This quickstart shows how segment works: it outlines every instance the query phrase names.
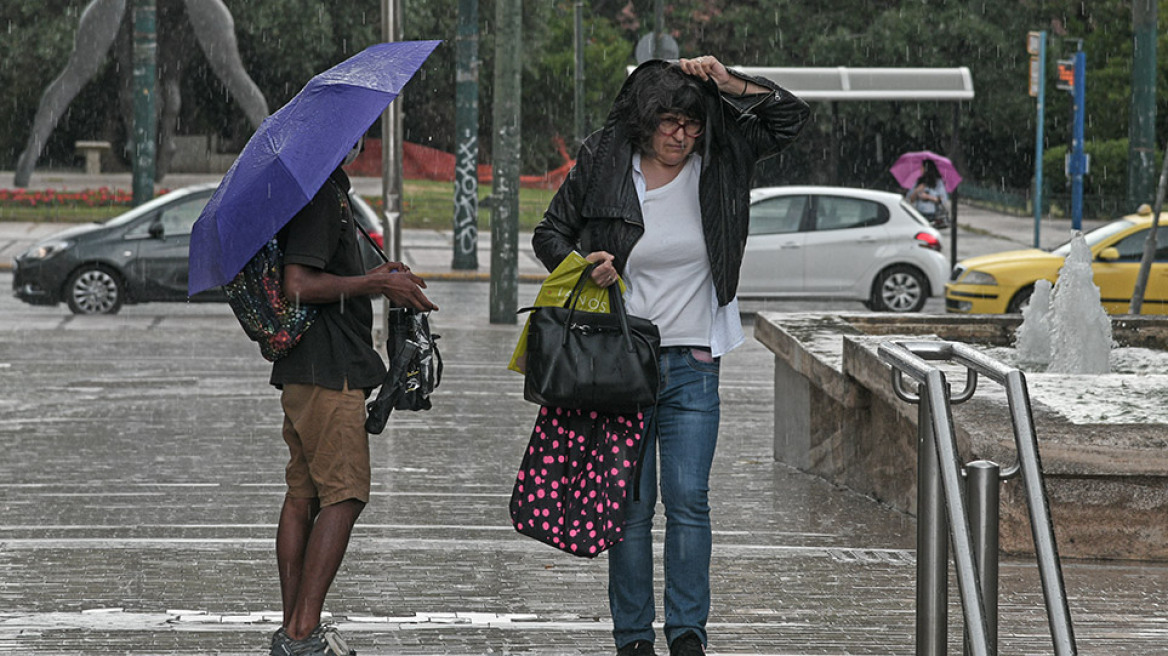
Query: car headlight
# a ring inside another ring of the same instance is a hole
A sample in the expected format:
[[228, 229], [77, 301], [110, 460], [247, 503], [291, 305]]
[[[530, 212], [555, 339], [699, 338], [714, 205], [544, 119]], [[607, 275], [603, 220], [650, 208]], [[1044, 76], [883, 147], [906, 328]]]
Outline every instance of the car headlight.
[[974, 270], [969, 270], [959, 281], [960, 283], [974, 285], [997, 285], [996, 278], [991, 274], [982, 271]]
[[72, 244], [68, 241], [64, 240], [56, 240], [52, 241], [44, 242], [33, 247], [24, 253], [20, 258], [27, 260], [45, 260], [55, 255], [68, 248]]

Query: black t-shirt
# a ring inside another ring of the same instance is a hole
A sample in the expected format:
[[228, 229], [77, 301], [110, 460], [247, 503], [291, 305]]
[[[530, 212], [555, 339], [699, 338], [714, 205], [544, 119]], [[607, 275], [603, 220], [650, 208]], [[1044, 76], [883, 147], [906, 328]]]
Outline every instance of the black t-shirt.
[[[318, 316], [296, 346], [283, 358], [274, 363], [270, 383], [278, 387], [286, 383], [316, 385], [340, 391], [346, 381], [351, 389], [372, 389], [382, 384], [386, 371], [384, 364], [372, 345], [372, 301], [368, 295], [320, 305]], [[348, 177], [338, 167], [316, 195], [278, 234], [284, 253], [285, 264], [299, 264], [339, 276], [363, 275], [365, 270], [360, 251], [358, 236], [347, 194], [350, 187]]]

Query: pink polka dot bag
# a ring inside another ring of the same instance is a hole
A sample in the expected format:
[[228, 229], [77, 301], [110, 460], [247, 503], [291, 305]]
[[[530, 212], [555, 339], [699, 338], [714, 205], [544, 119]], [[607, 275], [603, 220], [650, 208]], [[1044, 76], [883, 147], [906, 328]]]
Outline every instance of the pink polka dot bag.
[[644, 432], [644, 416], [640, 413], [618, 414], [543, 406], [540, 410], [516, 480], [510, 503], [510, 516], [517, 531], [573, 555], [590, 558], [595, 557], [621, 540], [625, 519], [625, 501], [640, 471], [638, 464]]

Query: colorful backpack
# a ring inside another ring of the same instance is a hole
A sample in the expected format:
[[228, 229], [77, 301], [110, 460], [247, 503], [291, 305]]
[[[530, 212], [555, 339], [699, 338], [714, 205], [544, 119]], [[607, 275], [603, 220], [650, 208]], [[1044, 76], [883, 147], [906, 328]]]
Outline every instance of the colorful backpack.
[[[318, 314], [318, 307], [289, 301], [283, 293], [283, 275], [284, 255], [277, 239], [274, 235], [224, 288], [230, 307], [249, 338], [258, 343], [263, 357], [269, 361], [274, 362], [286, 356], [310, 327]], [[352, 210], [347, 195], [331, 177], [326, 183], [335, 193], [342, 215], [352, 219]], [[358, 221], [353, 221], [371, 242], [375, 244]]]
[[318, 310], [315, 306], [291, 302], [283, 295], [283, 252], [274, 236], [260, 250], [224, 288], [229, 305], [249, 338], [258, 343], [263, 357], [269, 361], [275, 362], [288, 354], [315, 320]]

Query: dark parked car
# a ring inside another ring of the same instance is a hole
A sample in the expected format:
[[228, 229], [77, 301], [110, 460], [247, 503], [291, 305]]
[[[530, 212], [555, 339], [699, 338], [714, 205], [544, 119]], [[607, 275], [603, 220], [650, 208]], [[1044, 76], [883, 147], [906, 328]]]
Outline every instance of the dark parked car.
[[[41, 241], [15, 259], [13, 285], [16, 297], [31, 304], [52, 305], [65, 301], [74, 314], [115, 314], [125, 304], [161, 301], [221, 301], [226, 299], [219, 287], [187, 299], [189, 241], [191, 228], [218, 185], [210, 183], [177, 189], [105, 222], [75, 226]], [[354, 214], [380, 245], [382, 235], [375, 212], [357, 194], [351, 193]], [[381, 259], [368, 247], [365, 254], [367, 264], [371, 267], [379, 263]]]

